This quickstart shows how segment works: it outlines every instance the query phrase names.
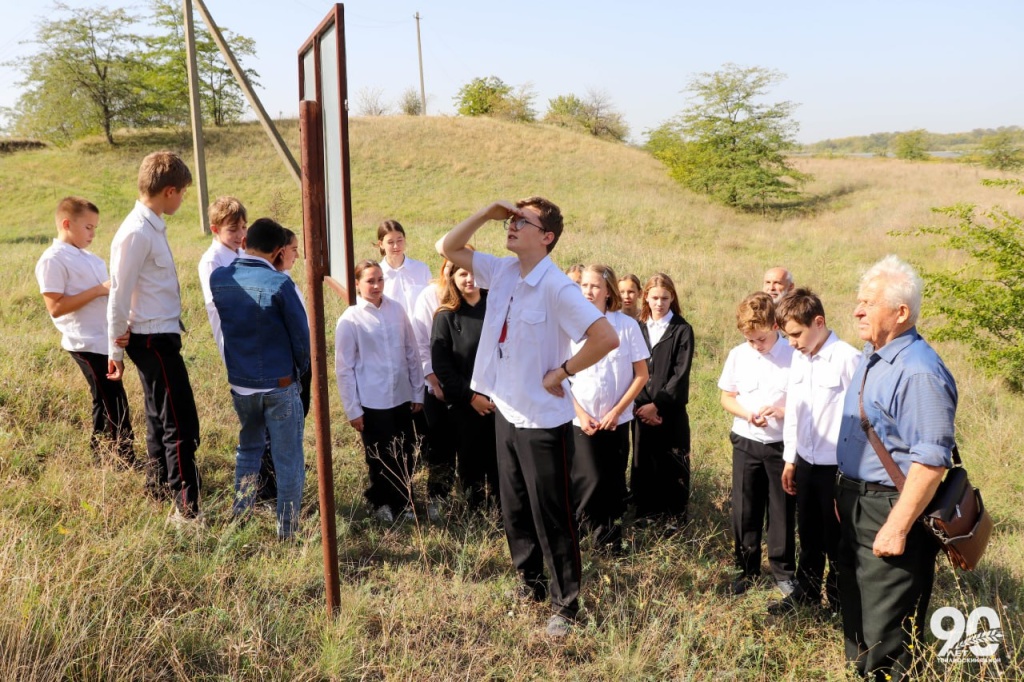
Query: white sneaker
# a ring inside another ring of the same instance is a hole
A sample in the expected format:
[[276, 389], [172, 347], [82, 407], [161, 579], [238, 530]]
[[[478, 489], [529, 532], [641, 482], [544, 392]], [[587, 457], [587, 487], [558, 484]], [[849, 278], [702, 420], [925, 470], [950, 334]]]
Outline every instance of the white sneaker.
[[187, 517], [174, 505], [166, 521], [166, 525], [171, 526], [177, 530], [197, 530], [205, 526], [205, 518], [201, 512], [193, 517]]
[[391, 509], [388, 505], [382, 505], [374, 511], [373, 516], [376, 520], [383, 523], [392, 524], [394, 523], [394, 515]]

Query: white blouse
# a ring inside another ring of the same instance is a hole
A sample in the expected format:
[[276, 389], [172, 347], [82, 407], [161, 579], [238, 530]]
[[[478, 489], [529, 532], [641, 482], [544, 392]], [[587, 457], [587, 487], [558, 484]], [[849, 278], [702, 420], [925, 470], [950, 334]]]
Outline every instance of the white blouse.
[[341, 314], [336, 327], [336, 377], [343, 406], [349, 421], [362, 416], [364, 407], [374, 409], [389, 409], [405, 403], [422, 401], [424, 381], [411, 324], [403, 309], [394, 301], [385, 296], [379, 309], [361, 298]]
[[[620, 345], [592, 366], [579, 372], [570, 380], [573, 397], [586, 413], [600, 421], [613, 408], [626, 392], [634, 378], [633, 363], [647, 359], [650, 354], [638, 323], [635, 319], [620, 312], [609, 312], [604, 315], [616, 332], [620, 340]], [[633, 417], [633, 409], [627, 409], [619, 418], [617, 425], [629, 422]], [[571, 345], [572, 353], [576, 354], [583, 344], [574, 341]], [[577, 426], [581, 426], [578, 416], [572, 422]]]

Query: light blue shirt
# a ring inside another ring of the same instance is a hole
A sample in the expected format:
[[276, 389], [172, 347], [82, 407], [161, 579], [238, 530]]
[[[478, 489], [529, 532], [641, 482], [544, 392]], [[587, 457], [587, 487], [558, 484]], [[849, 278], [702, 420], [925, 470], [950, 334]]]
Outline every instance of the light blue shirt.
[[864, 374], [868, 370], [863, 403], [867, 418], [901, 470], [906, 474], [912, 462], [949, 468], [952, 464], [951, 451], [954, 445], [954, 421], [958, 396], [954, 379], [935, 351], [920, 335], [915, 327], [908, 330], [876, 351], [868, 344], [846, 394], [837, 450], [838, 468], [843, 475], [859, 480], [890, 486], [894, 485], [861, 427], [858, 401]]

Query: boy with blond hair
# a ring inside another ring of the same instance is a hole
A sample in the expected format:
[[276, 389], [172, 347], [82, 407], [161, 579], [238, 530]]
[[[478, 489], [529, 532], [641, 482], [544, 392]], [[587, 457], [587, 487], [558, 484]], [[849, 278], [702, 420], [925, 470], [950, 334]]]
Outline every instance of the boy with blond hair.
[[[210, 282], [212, 273], [217, 269], [231, 265], [239, 256], [243, 255], [247, 233], [247, 210], [240, 200], [232, 196], [220, 196], [208, 208], [208, 216], [213, 236], [212, 243], [198, 262], [198, 273], [206, 310], [212, 333], [222, 361], [226, 362], [221, 320], [213, 299]], [[276, 481], [268, 437], [267, 447], [262, 458], [257, 485], [257, 500], [271, 500], [277, 496]]]
[[786, 613], [798, 605], [820, 606], [822, 586], [827, 556], [829, 569], [825, 589], [830, 612], [839, 613], [840, 605], [836, 564], [840, 529], [835, 513], [835, 483], [838, 470], [836, 452], [845, 395], [862, 355], [861, 351], [842, 341], [828, 328], [822, 301], [810, 289], [798, 288], [777, 303], [777, 320], [796, 352], [793, 357], [787, 393], [786, 416], [783, 433], [785, 465], [782, 476], [782, 486], [790, 496], [795, 496], [800, 547], [797, 575], [797, 589], [790, 595], [769, 605], [769, 613]]
[[732, 487], [733, 526], [736, 564], [741, 573], [731, 586], [731, 592], [736, 595], [744, 593], [760, 575], [762, 527], [767, 523], [767, 545], [769, 565], [779, 590], [787, 597], [795, 588], [795, 502], [782, 488], [783, 456], [783, 425], [788, 379], [793, 349], [780, 338], [771, 295], [758, 291], [742, 300], [737, 309], [737, 327], [747, 341], [730, 351], [718, 385], [721, 390], [721, 405], [734, 417], [730, 440], [733, 446]]
[[[125, 350], [138, 370], [145, 398], [149, 463], [146, 489], [160, 500], [169, 488], [174, 504], [171, 521], [177, 525], [198, 519], [200, 481], [194, 455], [200, 441], [198, 415], [188, 374], [180, 353], [182, 331], [180, 289], [163, 215], [172, 215], [178, 210], [192, 178], [190, 171], [178, 155], [168, 150], [147, 155], [140, 166], [138, 181], [139, 198], [115, 235], [111, 248], [111, 285], [107, 309], [109, 348], [108, 378], [120, 380], [124, 372], [123, 355]], [[126, 349], [119, 348], [115, 340], [131, 327], [131, 335]]]
[[[110, 286], [106, 264], [101, 258], [86, 250], [94, 239], [99, 221], [99, 211], [95, 204], [81, 197], [67, 196], [58, 203], [55, 217], [57, 236], [36, 264], [35, 273], [48, 312], [62, 336], [61, 346], [68, 352], [84, 374], [92, 396], [93, 428], [90, 443], [93, 454], [99, 461], [106, 447], [104, 441], [111, 444], [120, 463], [130, 466], [135, 463], [133, 434], [126, 395], [122, 383], [107, 378], [107, 338], [106, 301]], [[127, 342], [123, 336], [119, 343]]]
[[208, 208], [208, 215], [213, 237], [210, 247], [205, 251], [198, 264], [198, 272], [206, 310], [215, 342], [223, 361], [224, 349], [220, 321], [213, 299], [210, 286], [210, 276], [215, 269], [231, 265], [242, 252], [247, 230], [247, 213], [243, 204], [236, 197], [220, 196]]

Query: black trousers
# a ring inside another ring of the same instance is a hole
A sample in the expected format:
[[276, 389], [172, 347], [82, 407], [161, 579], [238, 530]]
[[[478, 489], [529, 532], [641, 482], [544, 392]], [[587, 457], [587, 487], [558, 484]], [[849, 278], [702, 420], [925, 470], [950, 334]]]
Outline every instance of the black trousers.
[[181, 339], [178, 333], [152, 334], [133, 334], [125, 351], [138, 369], [145, 399], [147, 430], [147, 448], [149, 456], [147, 486], [154, 495], [161, 496], [165, 487], [169, 488], [176, 506], [185, 516], [193, 516], [198, 513], [201, 481], [195, 459], [195, 453], [200, 443], [199, 420], [187, 370], [181, 355]]
[[549, 429], [516, 428], [498, 412], [495, 419], [497, 459], [503, 522], [514, 566], [522, 580], [539, 594], [543, 591], [545, 563], [552, 577], [548, 585], [553, 612], [571, 619], [577, 615], [581, 572], [581, 563], [577, 530], [570, 490], [570, 474], [574, 447], [569, 424]]
[[370, 505], [376, 507], [387, 505], [397, 512], [413, 504], [412, 478], [414, 473], [414, 452], [416, 443], [410, 402], [388, 409], [378, 409], [364, 408], [364, 427], [361, 434], [369, 476], [369, 484], [364, 495]]
[[426, 392], [423, 404], [423, 413], [426, 425], [426, 435], [422, 447], [423, 457], [426, 463], [428, 473], [427, 488], [429, 497], [448, 497], [454, 486], [456, 462], [457, 427], [452, 418], [448, 404], [435, 397], [432, 393]]
[[581, 530], [592, 535], [595, 543], [604, 544], [616, 544], [621, 538], [621, 519], [625, 510], [626, 488], [626, 469], [628, 464], [630, 424], [627, 422], [610, 431], [600, 430], [591, 435], [586, 435], [580, 427], [573, 426], [575, 450], [572, 462], [572, 480], [577, 522]]
[[500, 498], [495, 433], [495, 413], [480, 416], [469, 404], [452, 405], [449, 411], [452, 427], [457, 432], [457, 471], [469, 508], [474, 509], [482, 507], [487, 499], [497, 504]]
[[638, 517], [666, 514], [687, 517], [690, 492], [690, 428], [687, 411], [685, 407], [673, 413], [662, 415], [663, 423], [656, 426], [647, 425], [638, 419], [633, 419], [633, 455], [630, 479], [630, 486]]
[[840, 528], [835, 512], [835, 483], [838, 467], [834, 465], [814, 465], [797, 455], [795, 478], [796, 485], [797, 529], [800, 547], [798, 558], [797, 579], [804, 593], [810, 596], [816, 603], [820, 601], [822, 584], [825, 573], [826, 557], [828, 561], [828, 573], [825, 582], [825, 592], [831, 609], [837, 609], [840, 604], [837, 563]]
[[93, 425], [90, 443], [93, 453], [98, 457], [103, 449], [105, 441], [111, 443], [118, 457], [124, 464], [131, 465], [135, 463], [134, 444], [134, 435], [131, 423], [127, 398], [122, 382], [107, 380], [108, 362], [108, 355], [78, 351], [68, 351], [72, 358], [80, 368], [89, 386], [92, 398], [92, 421]]
[[795, 497], [786, 494], [782, 486], [781, 479], [784, 463], [782, 456], [783, 446], [782, 442], [765, 444], [731, 433], [729, 438], [733, 446], [732, 487], [732, 521], [734, 536], [736, 565], [748, 577], [760, 576], [762, 528], [767, 525], [767, 550], [769, 566], [776, 581], [791, 580], [795, 573]]
[[846, 658], [854, 664], [858, 673], [878, 681], [912, 678], [920, 676], [913, 653], [922, 651], [921, 641], [933, 585], [938, 544], [923, 525], [915, 522], [907, 536], [904, 554], [894, 557], [875, 557], [872, 550], [874, 540], [898, 497], [898, 492], [878, 492], [857, 490], [837, 485], [835, 491], [840, 518], [839, 577]]

